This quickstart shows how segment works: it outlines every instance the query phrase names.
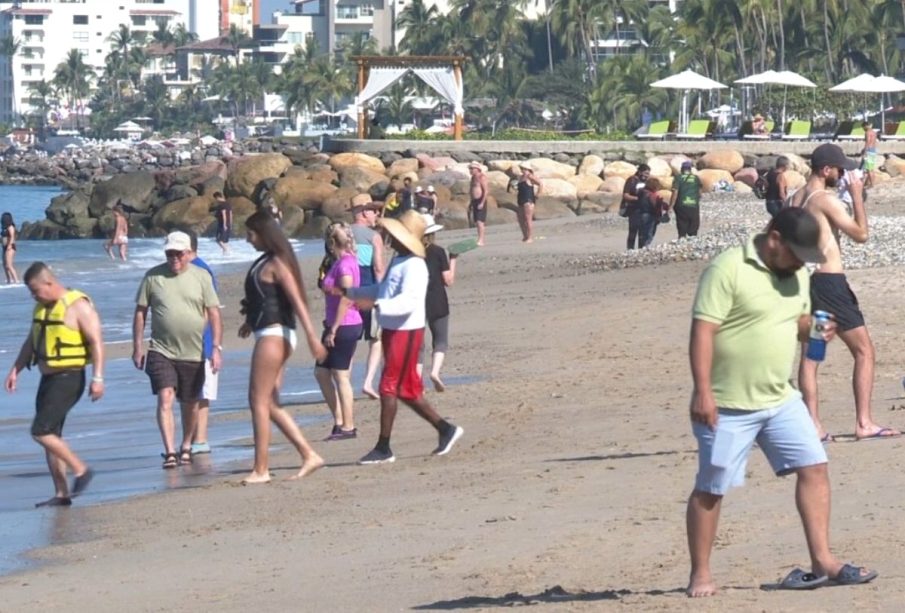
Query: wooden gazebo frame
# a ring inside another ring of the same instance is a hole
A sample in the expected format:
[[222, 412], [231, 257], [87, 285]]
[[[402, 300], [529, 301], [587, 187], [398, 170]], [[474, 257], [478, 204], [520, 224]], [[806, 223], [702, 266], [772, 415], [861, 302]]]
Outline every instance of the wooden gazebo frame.
[[[353, 56], [349, 59], [357, 63], [358, 75], [357, 85], [359, 96], [365, 88], [369, 74], [369, 69], [373, 66], [396, 68], [437, 67], [452, 67], [457, 85], [462, 88], [463, 80], [462, 67], [466, 58], [462, 56], [407, 56]], [[358, 110], [358, 138], [363, 139], [367, 137], [368, 127], [367, 115], [364, 104]], [[462, 140], [464, 128], [464, 115], [454, 112], [454, 140]]]

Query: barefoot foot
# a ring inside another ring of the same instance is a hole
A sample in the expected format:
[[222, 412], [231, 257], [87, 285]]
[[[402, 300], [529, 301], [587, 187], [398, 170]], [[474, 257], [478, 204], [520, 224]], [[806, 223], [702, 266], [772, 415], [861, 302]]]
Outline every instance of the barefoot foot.
[[691, 598], [709, 597], [715, 595], [718, 591], [716, 586], [711, 577], [703, 577], [697, 578], [692, 576], [686, 591], [686, 595]]
[[379, 399], [379, 396], [377, 392], [372, 389], [374, 388], [368, 387], [363, 387], [362, 392], [368, 397], [372, 399]]
[[297, 474], [289, 478], [289, 480], [297, 480], [309, 475], [324, 466], [324, 462], [323, 458], [316, 454], [306, 460], [305, 460]]
[[251, 474], [244, 478], [241, 482], [242, 485], [250, 485], [268, 483], [272, 480], [269, 472], [263, 475], [255, 472], [252, 472]]
[[439, 375], [431, 374], [430, 378], [436, 391], [439, 392], [445, 392], [445, 385], [441, 379], [440, 379]]

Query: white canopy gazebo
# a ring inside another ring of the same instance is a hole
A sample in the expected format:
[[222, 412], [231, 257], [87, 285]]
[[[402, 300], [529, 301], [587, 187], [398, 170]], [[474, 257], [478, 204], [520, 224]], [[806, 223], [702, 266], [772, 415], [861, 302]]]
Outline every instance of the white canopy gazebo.
[[350, 58], [358, 64], [358, 94], [355, 100], [355, 104], [358, 110], [358, 138], [365, 138], [367, 133], [367, 104], [410, 72], [414, 74], [428, 85], [443, 99], [453, 106], [455, 121], [454, 137], [457, 141], [462, 139], [464, 124], [464, 92], [462, 72], [462, 66], [465, 60], [464, 56], [354, 56]]

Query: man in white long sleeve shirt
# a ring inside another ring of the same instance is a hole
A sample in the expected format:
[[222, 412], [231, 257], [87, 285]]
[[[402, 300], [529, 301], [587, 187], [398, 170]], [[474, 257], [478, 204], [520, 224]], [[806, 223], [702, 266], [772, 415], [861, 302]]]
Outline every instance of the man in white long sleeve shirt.
[[425, 250], [422, 241], [425, 228], [424, 218], [415, 211], [406, 211], [397, 219], [382, 219], [380, 224], [387, 234], [396, 253], [382, 281], [376, 285], [345, 289], [343, 293], [361, 308], [373, 307], [382, 330], [381, 337], [384, 355], [384, 366], [379, 387], [381, 406], [380, 436], [374, 449], [362, 458], [360, 464], [394, 463], [395, 457], [390, 447], [390, 437], [400, 399], [438, 431], [439, 443], [433, 454], [445, 456], [462, 435], [463, 429], [441, 418], [424, 396], [422, 380], [416, 369], [423, 341], [425, 322], [425, 299], [428, 282], [428, 270], [424, 260]]

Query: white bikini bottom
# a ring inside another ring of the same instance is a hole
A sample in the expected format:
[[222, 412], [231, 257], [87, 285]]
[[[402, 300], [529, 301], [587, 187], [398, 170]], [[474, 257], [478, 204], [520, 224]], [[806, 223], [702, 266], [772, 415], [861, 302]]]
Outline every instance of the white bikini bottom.
[[263, 337], [280, 337], [289, 343], [292, 349], [295, 350], [297, 343], [297, 335], [295, 330], [281, 325], [274, 325], [254, 331], [255, 340], [261, 339]]

